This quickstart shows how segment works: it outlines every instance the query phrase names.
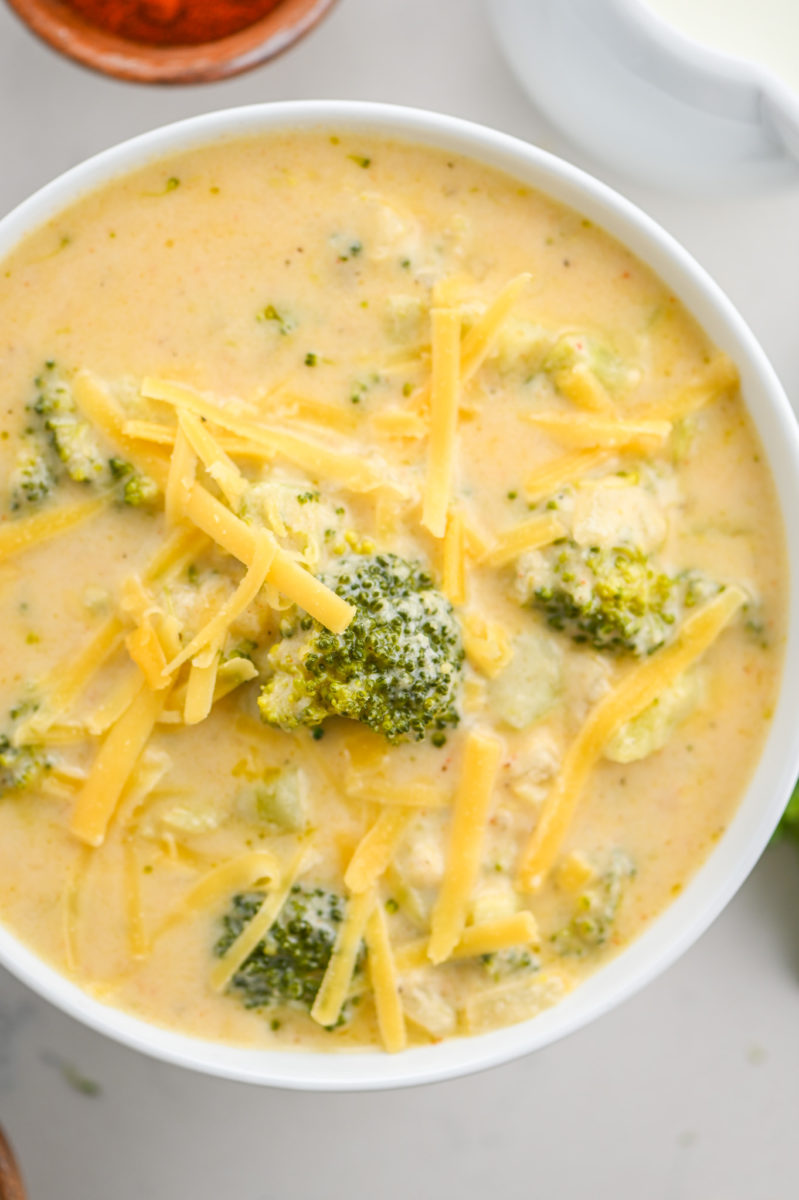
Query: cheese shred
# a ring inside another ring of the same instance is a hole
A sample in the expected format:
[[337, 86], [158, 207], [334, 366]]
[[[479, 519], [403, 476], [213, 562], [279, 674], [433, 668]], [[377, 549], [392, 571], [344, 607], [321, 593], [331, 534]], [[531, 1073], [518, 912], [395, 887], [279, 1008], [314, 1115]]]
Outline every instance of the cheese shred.
[[164, 704], [166, 695], [165, 691], [155, 692], [144, 686], [122, 717], [111, 729], [101, 747], [87, 779], [77, 797], [70, 822], [70, 830], [79, 839], [94, 847], [101, 846], [122, 792], [153, 730]]
[[281, 911], [298, 877], [301, 873], [307, 856], [307, 847], [302, 847], [295, 855], [288, 867], [274, 883], [258, 910], [236, 939], [227, 949], [211, 973], [211, 986], [217, 991], [223, 991], [238, 970], [268, 933]]
[[0, 562], [53, 539], [73, 528], [92, 519], [108, 508], [115, 497], [116, 492], [110, 491], [90, 499], [42, 511], [38, 513], [0, 523]]
[[430, 411], [430, 435], [426, 481], [423, 498], [422, 525], [438, 538], [444, 538], [455, 467], [456, 436], [460, 386], [460, 316], [454, 309], [434, 308], [432, 312], [432, 373]]
[[516, 559], [524, 552], [546, 546], [560, 538], [565, 536], [566, 530], [560, 520], [554, 516], [548, 515], [532, 518], [498, 535], [495, 542], [486, 555], [487, 564], [494, 567], [503, 566]]
[[492, 799], [494, 787], [504, 750], [503, 741], [480, 729], [469, 732], [466, 739], [459, 784], [454, 803], [450, 841], [445, 875], [431, 918], [431, 933], [428, 951], [429, 960], [435, 964], [445, 961], [463, 935], [469, 899], [478, 876], [485, 827]]
[[411, 815], [407, 809], [398, 806], [384, 809], [380, 814], [374, 824], [357, 845], [344, 877], [345, 885], [354, 893], [361, 893], [373, 886], [383, 874], [390, 864], [399, 841], [405, 831]]
[[338, 930], [331, 957], [310, 1014], [312, 1019], [320, 1025], [328, 1028], [334, 1026], [338, 1020], [345, 1002], [357, 961], [367, 922], [375, 904], [375, 893], [372, 888], [349, 898], [345, 917]]
[[384, 911], [380, 905], [376, 904], [366, 924], [365, 937], [370, 978], [373, 990], [379, 1030], [386, 1050], [390, 1053], [396, 1053], [404, 1049], [407, 1043], [405, 1020], [398, 988], [397, 973]]
[[609, 740], [623, 724], [632, 719], [651, 704], [712, 645], [747, 598], [741, 589], [731, 585], [687, 619], [673, 643], [634, 667], [618, 685], [603, 697], [590, 713], [580, 732], [567, 751], [560, 774], [549, 794], [527, 847], [523, 853], [519, 873], [519, 885], [526, 891], [536, 890], [542, 885], [555, 861], [591, 772], [599, 760]]

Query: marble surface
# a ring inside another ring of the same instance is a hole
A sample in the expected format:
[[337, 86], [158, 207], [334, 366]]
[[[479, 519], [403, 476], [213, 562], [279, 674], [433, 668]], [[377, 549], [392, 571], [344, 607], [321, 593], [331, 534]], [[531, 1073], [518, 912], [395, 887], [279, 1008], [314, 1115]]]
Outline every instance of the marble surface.
[[[33, 1200], [282, 1200], [478, 1196], [677, 1200], [783, 1200], [797, 1192], [796, 1120], [799, 1109], [799, 858], [789, 846], [769, 850], [746, 885], [712, 929], [670, 972], [629, 1003], [570, 1039], [532, 1057], [473, 1078], [396, 1094], [325, 1096], [279, 1093], [207, 1079], [147, 1060], [76, 1025], [0, 970], [0, 1118], [17, 1147]], [[0, 212], [87, 154], [157, 124], [211, 109], [266, 99], [319, 96], [378, 99], [436, 108], [497, 126], [563, 154], [622, 188], [687, 245], [725, 288], [758, 334], [788, 389], [799, 396], [796, 324], [799, 299], [799, 181], [762, 194], [689, 198], [664, 194], [612, 176], [577, 153], [533, 110], [508, 74], [491, 39], [481, 0], [343, 0], [331, 17], [301, 45], [273, 65], [238, 80], [205, 88], [147, 90], [104, 80], [59, 59], [37, 42], [0, 6]]]

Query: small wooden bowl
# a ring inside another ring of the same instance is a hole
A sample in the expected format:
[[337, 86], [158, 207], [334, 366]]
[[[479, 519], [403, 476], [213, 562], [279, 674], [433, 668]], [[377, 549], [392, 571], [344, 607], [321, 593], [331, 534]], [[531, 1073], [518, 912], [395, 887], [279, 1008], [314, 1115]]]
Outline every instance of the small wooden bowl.
[[224, 79], [260, 65], [287, 49], [316, 25], [334, 4], [336, 0], [284, 0], [267, 15], [239, 32], [206, 44], [164, 48], [140, 44], [106, 32], [90, 24], [60, 0], [7, 0], [10, 6], [30, 29], [52, 47], [85, 66], [120, 79], [159, 84], [193, 84]]
[[0, 1127], [0, 1200], [26, 1200], [26, 1194], [21, 1175], [12, 1151]]

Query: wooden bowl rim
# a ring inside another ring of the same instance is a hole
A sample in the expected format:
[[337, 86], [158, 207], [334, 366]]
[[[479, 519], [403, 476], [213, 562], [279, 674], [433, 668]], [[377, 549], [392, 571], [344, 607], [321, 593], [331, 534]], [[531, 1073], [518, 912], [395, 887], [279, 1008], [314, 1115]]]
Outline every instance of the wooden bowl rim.
[[317, 25], [338, 0], [283, 0], [270, 12], [242, 30], [212, 42], [188, 46], [160, 47], [135, 43], [92, 25], [61, 0], [7, 0], [10, 7], [29, 29], [51, 47], [84, 66], [112, 77], [128, 81], [159, 84], [192, 84], [226, 79], [260, 65], [282, 53]]

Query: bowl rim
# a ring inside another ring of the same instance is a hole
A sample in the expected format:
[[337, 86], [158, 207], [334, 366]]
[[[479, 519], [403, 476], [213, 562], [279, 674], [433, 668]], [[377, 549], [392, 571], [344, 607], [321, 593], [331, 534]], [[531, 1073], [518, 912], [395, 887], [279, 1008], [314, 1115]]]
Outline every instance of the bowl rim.
[[789, 618], [779, 698], [761, 756], [733, 820], [679, 897], [633, 942], [554, 1007], [525, 1022], [475, 1037], [456, 1038], [391, 1056], [374, 1051], [332, 1053], [258, 1050], [209, 1042], [166, 1029], [104, 1004], [47, 964], [0, 925], [0, 963], [41, 996], [81, 1022], [127, 1046], [164, 1061], [228, 1079], [283, 1088], [322, 1091], [380, 1090], [446, 1080], [505, 1063], [555, 1042], [632, 996], [674, 962], [708, 927], [747, 877], [773, 832], [799, 772], [799, 741], [794, 734], [799, 698], [799, 525], [785, 518], [799, 510], [799, 433], [789, 402], [761, 347], [726, 295], [685, 249], [653, 220], [623, 196], [576, 167], [535, 146], [485, 126], [425, 110], [360, 101], [314, 100], [268, 103], [208, 113], [149, 131], [95, 155], [47, 184], [0, 220], [0, 257], [5, 257], [24, 237], [88, 193], [150, 163], [211, 143], [310, 129], [375, 136], [442, 149], [500, 170], [587, 216], [643, 260], [668, 285], [720, 348], [735, 357], [748, 407], [769, 461], [782, 515], [789, 572]]

